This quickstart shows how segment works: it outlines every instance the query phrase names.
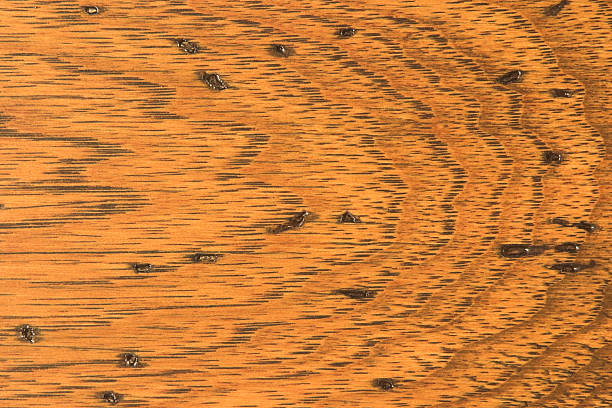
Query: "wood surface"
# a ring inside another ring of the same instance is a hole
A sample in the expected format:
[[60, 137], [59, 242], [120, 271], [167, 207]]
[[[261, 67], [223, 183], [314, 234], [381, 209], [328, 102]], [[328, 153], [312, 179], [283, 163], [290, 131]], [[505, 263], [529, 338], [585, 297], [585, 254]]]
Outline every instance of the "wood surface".
[[[612, 407], [612, 294], [609, 263], [612, 237], [611, 108], [612, 4], [606, 0], [572, 0], [553, 10], [556, 0], [308, 0], [296, 1], [248, 0], [101, 0], [96, 4], [60, 0], [4, 0], [0, 2], [0, 408], [109, 406], [102, 395], [113, 390], [124, 407], [585, 407]], [[499, 245], [513, 243], [552, 245], [568, 241], [582, 244], [577, 255], [549, 250], [531, 257], [511, 259], [500, 256]], [[598, 224], [594, 233], [549, 222], [555, 217]], [[550, 268], [557, 262], [597, 263], [573, 274]], [[202, 82], [202, 73], [219, 74], [229, 88], [215, 91]], [[270, 232], [303, 210], [309, 212], [302, 226]], [[498, 77], [518, 68], [524, 73], [519, 83], [499, 84]], [[137, 353], [141, 367], [121, 367], [120, 354]], [[17, 328], [27, 323], [38, 330], [32, 343], [20, 337]], [[541, 156], [548, 150], [563, 152], [562, 164], [547, 164]], [[176, 45], [177, 38], [196, 42], [200, 52], [189, 54]], [[216, 262], [193, 262], [195, 253], [221, 254]], [[362, 223], [338, 223], [345, 210], [359, 217]], [[359, 29], [353, 37], [340, 38], [336, 31], [344, 26]], [[572, 97], [553, 97], [551, 89], [572, 89]], [[380, 377], [394, 380], [394, 389], [381, 389]], [[288, 46], [286, 56], [272, 50], [273, 44]], [[364, 300], [346, 289], [368, 289]], [[150, 270], [134, 271], [134, 263], [151, 264]], [[82, 6], [98, 6], [99, 14], [87, 14]]]

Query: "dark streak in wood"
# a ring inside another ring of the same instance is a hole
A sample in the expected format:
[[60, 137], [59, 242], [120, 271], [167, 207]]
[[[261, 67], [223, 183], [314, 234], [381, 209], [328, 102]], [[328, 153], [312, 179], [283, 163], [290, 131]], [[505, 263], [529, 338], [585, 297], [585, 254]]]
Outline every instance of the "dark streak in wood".
[[191, 257], [194, 263], [206, 263], [210, 264], [215, 263], [223, 256], [223, 254], [209, 253], [196, 253]]
[[550, 220], [550, 223], [566, 227], [569, 227], [573, 225], [571, 222], [565, 219], [559, 217], [555, 217]]
[[510, 258], [519, 258], [524, 257], [535, 256], [541, 254], [546, 250], [546, 246], [542, 245], [518, 244], [505, 244], [500, 247], [500, 254], [505, 257]]
[[376, 292], [372, 290], [366, 289], [338, 289], [335, 293], [341, 294], [347, 297], [354, 299], [367, 299], [375, 297]]
[[580, 250], [580, 245], [576, 243], [572, 242], [567, 242], [565, 243], [559, 244], [554, 247], [557, 252], [561, 252], [576, 253]]
[[558, 225], [565, 227], [573, 227], [581, 229], [589, 233], [593, 233], [600, 228], [594, 223], [583, 221], [576, 222], [572, 223], [562, 218], [556, 217], [552, 219], [551, 218], [550, 223]]
[[591, 261], [591, 262], [587, 264], [572, 262], [558, 263], [551, 265], [551, 269], [559, 270], [560, 272], [567, 273], [575, 273], [585, 269], [591, 268], [596, 265], [595, 261]]
[[521, 81], [524, 74], [525, 73], [521, 70], [513, 70], [504, 74], [497, 79], [497, 81], [501, 84], [506, 85], [519, 82]]
[[202, 81], [212, 90], [218, 90], [218, 91], [227, 89], [229, 87], [227, 83], [222, 79], [220, 75], [216, 73], [212, 73], [202, 72], [201, 77]]
[[598, 227], [596, 224], [584, 221], [573, 223], [572, 226], [583, 230], [589, 233], [593, 233], [593, 232], [597, 231]]
[[555, 88], [550, 90], [551, 95], [556, 98], [569, 98], [573, 96], [574, 92], [574, 91], [567, 89], [559, 89]]
[[301, 228], [309, 217], [312, 215], [309, 211], [301, 211], [292, 217], [284, 223], [278, 225], [274, 227], [269, 228], [268, 231], [269, 233], [276, 234], [289, 230]]
[[556, 16], [569, 4], [569, 0], [561, 0], [560, 2], [550, 6], [545, 9], [544, 14], [547, 16]]
[[149, 263], [135, 263], [131, 265], [135, 273], [150, 273], [152, 270], [152, 265]]

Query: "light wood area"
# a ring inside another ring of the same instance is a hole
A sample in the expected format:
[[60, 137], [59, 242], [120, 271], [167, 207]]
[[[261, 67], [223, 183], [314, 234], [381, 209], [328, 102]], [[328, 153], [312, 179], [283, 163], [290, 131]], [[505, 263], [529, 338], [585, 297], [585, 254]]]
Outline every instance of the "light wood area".
[[[569, 0], [550, 10], [557, 0], [285, 0], [102, 0], [90, 3], [60, 0], [1, 0], [0, 13], [0, 408], [111, 406], [126, 407], [269, 407], [612, 408], [612, 295], [610, 265], [612, 234], [611, 110], [612, 4], [607, 0]], [[517, 259], [500, 255], [501, 244], [546, 245], [544, 252]], [[581, 244], [578, 253], [556, 252], [553, 246], [567, 241]], [[120, 356], [130, 351], [140, 357], [138, 367], [125, 367]], [[523, 73], [517, 81], [501, 84], [499, 77], [516, 69]], [[561, 152], [562, 163], [544, 161], [545, 151]], [[360, 218], [361, 223], [338, 222], [345, 210]], [[339, 28], [357, 28], [353, 36], [338, 36]], [[581, 221], [598, 225], [593, 233], [579, 227]], [[571, 95], [554, 95], [552, 89], [570, 90]], [[561, 217], [568, 226], [550, 221]]]

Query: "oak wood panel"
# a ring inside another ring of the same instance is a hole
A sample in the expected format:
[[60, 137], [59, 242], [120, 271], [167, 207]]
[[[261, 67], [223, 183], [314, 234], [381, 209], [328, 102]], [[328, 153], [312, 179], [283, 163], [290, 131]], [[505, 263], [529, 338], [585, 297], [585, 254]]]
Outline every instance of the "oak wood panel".
[[[555, 1], [464, 0], [148, 1], [99, 1], [99, 14], [86, 14], [78, 1], [6, 0], [0, 3], [0, 254], [1, 305], [0, 407], [106, 406], [101, 394], [111, 390], [121, 395], [120, 407], [612, 407], [612, 292], [609, 287], [612, 198], [610, 163], [610, 3], [603, 0], [570, 0], [554, 16], [546, 11]], [[506, 243], [554, 244], [569, 241], [582, 244], [577, 255], [554, 251], [519, 260], [500, 257], [499, 246]], [[266, 231], [302, 211], [312, 212], [302, 227], [275, 234]], [[597, 223], [595, 233], [549, 223], [552, 217]], [[230, 88], [215, 92], [200, 79], [203, 72], [220, 74]], [[551, 269], [555, 262], [597, 263], [574, 274]], [[19, 338], [16, 328], [26, 323], [41, 330], [33, 345]], [[122, 367], [120, 354], [135, 351], [145, 365], [137, 368]], [[519, 83], [499, 84], [498, 77], [516, 68], [525, 72]], [[541, 158], [545, 150], [563, 151], [564, 163], [552, 166]], [[184, 53], [175, 43], [180, 37], [198, 43], [199, 53]], [[373, 297], [354, 299], [338, 289], [371, 289]], [[192, 262], [198, 252], [222, 254], [216, 263]], [[361, 218], [361, 223], [338, 223], [338, 217], [347, 210]], [[271, 44], [283, 44], [295, 51], [286, 58], [272, 52]], [[397, 387], [384, 391], [372, 381], [392, 377]], [[350, 26], [359, 29], [351, 38], [338, 38], [337, 29]], [[555, 88], [575, 91], [570, 98], [552, 97]], [[151, 263], [151, 271], [135, 273], [134, 263]]]

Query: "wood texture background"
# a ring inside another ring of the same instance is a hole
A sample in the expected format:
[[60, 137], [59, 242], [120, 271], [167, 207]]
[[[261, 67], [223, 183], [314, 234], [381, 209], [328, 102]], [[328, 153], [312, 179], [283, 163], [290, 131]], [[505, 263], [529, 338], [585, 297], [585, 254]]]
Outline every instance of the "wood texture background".
[[[612, 295], [609, 264], [612, 235], [612, 175], [610, 171], [611, 3], [605, 0], [572, 0], [554, 17], [543, 12], [556, 1], [480, 0], [135, 1], [99, 0], [99, 15], [86, 15], [77, 1], [1, 0], [0, 15], [0, 407], [105, 407], [99, 393], [112, 390], [123, 396], [120, 407], [612, 407]], [[579, 254], [547, 253], [518, 260], [501, 258], [500, 243], [557, 243], [566, 241], [583, 243]], [[316, 215], [301, 228], [274, 235], [265, 231], [304, 209]], [[593, 234], [548, 223], [551, 216], [596, 223], [602, 228]], [[202, 71], [219, 73], [232, 87], [222, 91], [209, 90], [197, 75]], [[597, 261], [596, 267], [570, 275], [550, 268], [551, 263]], [[24, 323], [40, 328], [40, 339], [34, 345], [20, 340], [15, 329]], [[334, 291], [360, 287], [377, 291], [373, 299], [355, 300]], [[119, 367], [119, 353], [138, 352], [146, 367]], [[495, 79], [513, 69], [525, 70], [523, 82], [502, 86]], [[193, 263], [189, 257], [198, 251], [224, 254], [216, 264]], [[557, 167], [542, 162], [543, 151], [564, 151], [567, 160]], [[201, 52], [184, 54], [173, 41], [177, 37], [197, 41]], [[285, 59], [269, 53], [274, 42], [294, 47], [296, 53]], [[373, 378], [392, 377], [398, 386], [387, 392], [372, 386]], [[347, 209], [362, 218], [361, 224], [338, 224], [337, 217]], [[354, 37], [339, 39], [334, 32], [345, 25], [361, 29]], [[551, 87], [576, 90], [572, 98], [552, 98]], [[152, 272], [136, 274], [129, 266], [136, 262], [152, 263]]]

